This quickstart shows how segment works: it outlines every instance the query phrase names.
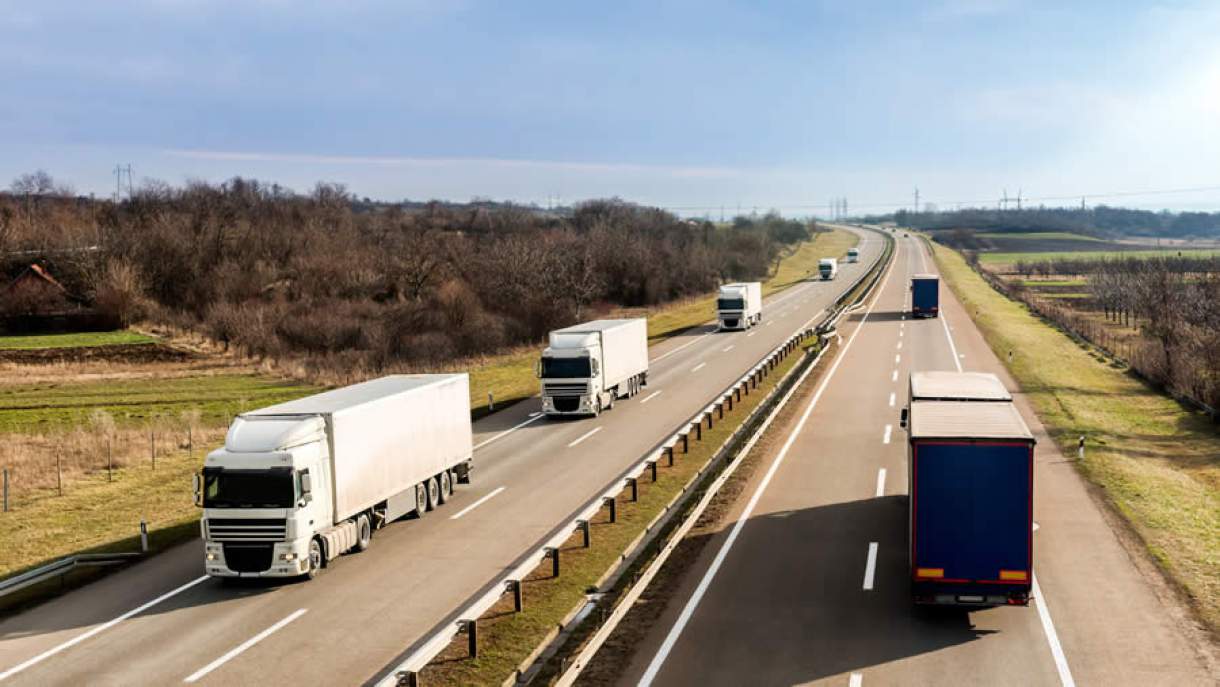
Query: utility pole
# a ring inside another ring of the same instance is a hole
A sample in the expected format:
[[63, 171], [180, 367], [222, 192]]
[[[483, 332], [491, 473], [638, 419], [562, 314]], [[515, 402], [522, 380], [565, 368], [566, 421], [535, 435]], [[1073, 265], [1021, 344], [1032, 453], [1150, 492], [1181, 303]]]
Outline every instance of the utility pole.
[[116, 182], [116, 190], [114, 199], [117, 204], [122, 198], [122, 194], [123, 176], [126, 175], [127, 181], [127, 195], [129, 199], [133, 193], [132, 168], [130, 164], [123, 166], [116, 164], [114, 171]]
[[917, 215], [920, 211], [920, 193], [918, 187], [915, 187], [914, 192], [914, 211]]
[[1016, 200], [1017, 206], [1017, 211], [1020, 212], [1022, 208], [1022, 189], [1019, 188]]

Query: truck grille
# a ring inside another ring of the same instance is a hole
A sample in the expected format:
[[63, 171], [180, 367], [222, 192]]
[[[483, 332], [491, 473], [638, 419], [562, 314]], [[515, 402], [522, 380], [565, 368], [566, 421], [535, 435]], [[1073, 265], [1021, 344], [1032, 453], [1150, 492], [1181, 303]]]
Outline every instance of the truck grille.
[[273, 557], [273, 546], [269, 544], [224, 544], [223, 549], [226, 567], [235, 572], [244, 573], [264, 572], [271, 568]]
[[552, 396], [579, 396], [588, 394], [588, 383], [544, 383], [544, 389], [545, 395]]
[[554, 397], [553, 401], [555, 409], [560, 412], [573, 412], [579, 409], [580, 403], [580, 399], [577, 397]]
[[208, 538], [213, 541], [222, 542], [278, 542], [286, 540], [286, 520], [282, 519], [208, 519], [207, 524]]

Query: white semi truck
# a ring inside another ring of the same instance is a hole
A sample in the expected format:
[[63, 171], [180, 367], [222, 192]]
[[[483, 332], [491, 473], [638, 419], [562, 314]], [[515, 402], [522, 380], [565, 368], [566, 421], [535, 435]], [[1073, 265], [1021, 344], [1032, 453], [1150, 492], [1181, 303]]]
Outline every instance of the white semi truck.
[[852, 263], [857, 263], [859, 259], [859, 250], [855, 247], [848, 249], [847, 254], [847, 262]]
[[598, 415], [602, 410], [611, 408], [616, 399], [633, 396], [646, 385], [648, 369], [647, 320], [638, 319], [598, 320], [553, 331], [549, 335], [549, 347], [544, 350], [537, 369], [540, 379], [543, 412], [548, 416], [565, 415]]
[[220, 577], [260, 577], [313, 576], [342, 552], [367, 550], [375, 530], [406, 514], [421, 516], [448, 500], [456, 482], [469, 482], [473, 447], [467, 374], [422, 374], [389, 376], [241, 414], [234, 419], [222, 447], [210, 453], [194, 481], [195, 503], [203, 508], [201, 530], [205, 545], [205, 573]]
[[819, 261], [819, 269], [821, 280], [831, 280], [835, 278], [837, 274], [837, 260], [833, 258], [824, 258]]
[[760, 282], [722, 284], [719, 290], [717, 302], [717, 317], [720, 330], [748, 329], [762, 320], [762, 286]]

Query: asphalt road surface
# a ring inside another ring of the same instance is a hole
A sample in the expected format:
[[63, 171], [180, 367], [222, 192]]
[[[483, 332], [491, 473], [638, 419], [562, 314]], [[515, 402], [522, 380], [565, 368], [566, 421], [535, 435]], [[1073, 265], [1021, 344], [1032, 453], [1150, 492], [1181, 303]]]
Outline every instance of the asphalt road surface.
[[836, 281], [806, 281], [765, 300], [763, 324], [747, 332], [717, 333], [705, 325], [652, 348], [648, 388], [596, 419], [552, 422], [538, 416], [537, 397], [475, 423], [475, 483], [459, 489], [450, 503], [420, 520], [399, 522], [376, 534], [369, 552], [341, 557], [316, 580], [231, 586], [202, 576], [202, 545], [196, 540], [16, 616], [0, 621], [0, 684], [27, 685], [269, 684], [320, 685], [359, 684], [374, 677], [546, 534], [795, 331], [816, 317], [872, 262], [884, 243], [879, 235], [862, 231], [860, 263], [843, 265]]
[[842, 327], [844, 347], [818, 389], [789, 425], [773, 429], [791, 442], [766, 457], [718, 533], [709, 542], [620, 678], [622, 684], [693, 685], [1191, 685], [1218, 684], [1181, 625], [1180, 608], [1162, 601], [1155, 575], [1132, 560], [1069, 462], [1058, 451], [1021, 394], [1016, 401], [1036, 437], [1034, 567], [1039, 592], [1030, 606], [973, 610], [912, 607], [907, 576], [906, 432], [898, 426], [911, 370], [972, 370], [998, 373], [1010, 389], [1017, 389], [948, 288], [941, 288], [941, 319], [907, 320], [909, 275], [937, 270], [916, 239], [899, 239], [899, 253], [871, 308]]

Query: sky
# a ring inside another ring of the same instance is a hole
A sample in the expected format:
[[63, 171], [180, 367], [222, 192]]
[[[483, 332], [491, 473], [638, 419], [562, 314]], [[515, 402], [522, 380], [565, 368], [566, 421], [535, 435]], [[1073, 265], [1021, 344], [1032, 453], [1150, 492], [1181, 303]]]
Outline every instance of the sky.
[[[20, 174], [42, 168], [82, 193], [112, 194], [115, 164], [131, 165], [135, 184], [252, 177], [306, 192], [318, 181], [343, 183], [355, 194], [381, 200], [490, 198], [544, 204], [614, 196], [701, 216], [777, 208], [788, 214], [823, 214], [832, 198], [846, 197], [851, 211], [887, 211], [912, 204], [914, 191], [940, 208], [994, 203], [1005, 192], [1051, 205], [1093, 203], [1176, 209], [1220, 210], [1220, 3], [1008, 0], [727, 2], [722, 0], [589, 2], [223, 0], [144, 0], [96, 2], [0, 1], [0, 188]], [[1205, 187], [1190, 193], [1143, 193]]]

